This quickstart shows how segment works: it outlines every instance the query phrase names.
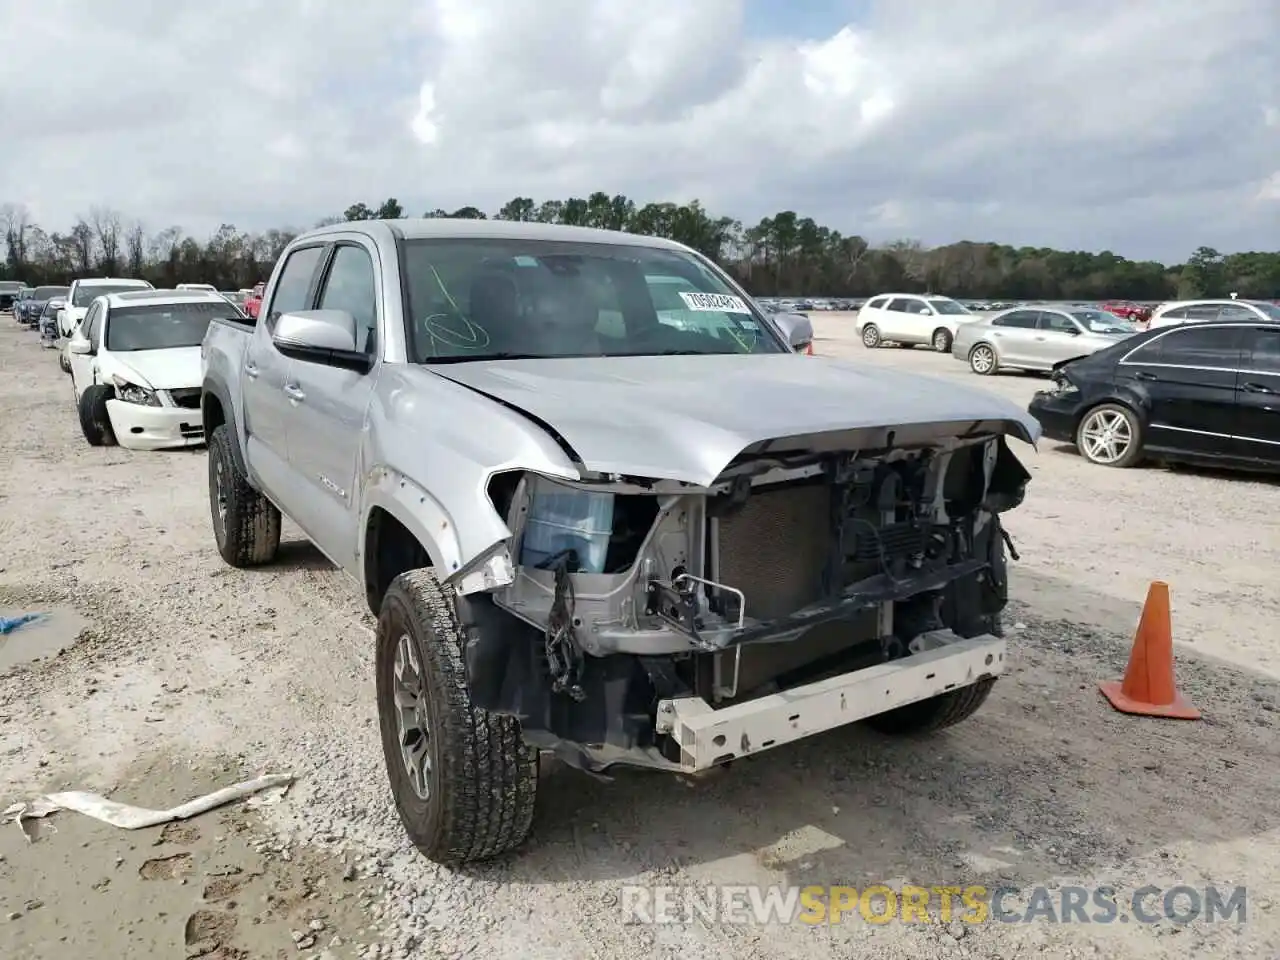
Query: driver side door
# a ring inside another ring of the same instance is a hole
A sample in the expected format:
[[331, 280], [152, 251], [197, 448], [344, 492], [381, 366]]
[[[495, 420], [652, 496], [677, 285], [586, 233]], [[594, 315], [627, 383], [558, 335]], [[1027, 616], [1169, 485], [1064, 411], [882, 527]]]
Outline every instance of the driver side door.
[[1081, 330], [1073, 319], [1064, 313], [1053, 311], [1040, 311], [1031, 348], [1028, 352], [1028, 365], [1043, 370], [1051, 369], [1054, 364], [1079, 356]]
[[79, 328], [72, 333], [70, 342], [77, 342], [84, 339], [89, 341], [92, 352], [87, 354], [68, 351], [74, 395], [77, 401], [88, 386], [96, 382], [97, 359], [96, 354], [96, 344], [100, 342], [100, 335], [105, 308], [100, 301], [95, 301], [91, 306]]

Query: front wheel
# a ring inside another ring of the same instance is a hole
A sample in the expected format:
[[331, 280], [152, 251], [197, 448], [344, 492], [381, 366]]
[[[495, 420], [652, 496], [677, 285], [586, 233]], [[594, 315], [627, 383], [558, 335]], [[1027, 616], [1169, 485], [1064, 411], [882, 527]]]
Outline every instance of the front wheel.
[[872, 349], [881, 345], [881, 335], [877, 326], [869, 323], [863, 327], [861, 335], [861, 340], [865, 348]]
[[932, 346], [935, 351], [941, 353], [945, 353], [950, 352], [952, 345], [952, 336], [948, 330], [944, 328], [940, 328], [934, 331], [931, 340]]
[[516, 718], [489, 713], [473, 706], [467, 681], [464, 658], [465, 638], [453, 605], [430, 570], [412, 570], [395, 578], [384, 598], [378, 623], [375, 662], [378, 714], [384, 757], [395, 804], [406, 833], [422, 854], [436, 863], [454, 865], [492, 858], [517, 848], [526, 838], [532, 826], [538, 786], [538, 751], [524, 743]]
[[65, 353], [60, 352], [59, 357], [59, 364], [61, 371], [67, 374], [71, 374], [71, 365]]
[[997, 678], [987, 677], [971, 685], [897, 708], [866, 719], [867, 725], [878, 732], [894, 735], [915, 735], [934, 732], [957, 724], [973, 715], [986, 701]]
[[993, 348], [986, 343], [974, 346], [969, 355], [969, 364], [973, 372], [979, 375], [994, 375], [998, 368], [998, 361]]
[[107, 401], [114, 395], [111, 388], [101, 384], [87, 386], [77, 400], [78, 415], [84, 438], [92, 446], [114, 446], [116, 441], [107, 410]]
[[1134, 412], [1118, 404], [1103, 404], [1087, 412], [1081, 420], [1076, 432], [1076, 446], [1085, 459], [1098, 465], [1122, 468], [1132, 466], [1137, 463], [1141, 455], [1141, 426]]

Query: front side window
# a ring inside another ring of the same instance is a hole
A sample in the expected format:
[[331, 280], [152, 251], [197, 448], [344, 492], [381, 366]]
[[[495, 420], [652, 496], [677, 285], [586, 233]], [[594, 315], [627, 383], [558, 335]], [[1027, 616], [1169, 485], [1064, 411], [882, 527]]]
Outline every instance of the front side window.
[[1182, 327], [1153, 339], [1137, 349], [1127, 360], [1132, 364], [1158, 364], [1158, 365], [1225, 369], [1234, 370], [1239, 366], [1241, 346], [1240, 336], [1242, 327], [1226, 326], [1194, 327]]
[[105, 346], [108, 351], [120, 352], [199, 347], [212, 320], [229, 318], [237, 312], [231, 305], [205, 301], [118, 307], [110, 312], [105, 332]]
[[1072, 316], [1083, 325], [1092, 333], [1111, 334], [1125, 334], [1137, 332], [1137, 327], [1132, 323], [1124, 320], [1110, 312], [1098, 310], [1080, 310], [1072, 312]]
[[1068, 315], [1050, 311], [1041, 311], [1039, 317], [1038, 328], [1048, 331], [1069, 334], [1077, 334], [1079, 330]]
[[412, 360], [422, 363], [504, 358], [769, 353], [789, 352], [759, 310], [702, 260], [687, 252], [635, 245], [496, 238], [492, 239], [420, 239], [403, 241], [404, 279], [408, 295], [408, 338]]
[[281, 313], [303, 310], [309, 307], [308, 296], [314, 274], [320, 262], [325, 247], [317, 246], [298, 249], [289, 255], [275, 288], [269, 310], [266, 315], [269, 329], [274, 327], [275, 323]]
[[357, 349], [367, 352], [372, 351], [377, 325], [376, 284], [372, 259], [363, 247], [351, 245], [342, 245], [336, 248], [325, 282], [319, 305], [320, 309], [342, 310], [351, 314], [356, 321]]
[[934, 299], [928, 301], [928, 305], [932, 307], [935, 312], [940, 315], [969, 315], [970, 311], [964, 306], [958, 302], [947, 299]]

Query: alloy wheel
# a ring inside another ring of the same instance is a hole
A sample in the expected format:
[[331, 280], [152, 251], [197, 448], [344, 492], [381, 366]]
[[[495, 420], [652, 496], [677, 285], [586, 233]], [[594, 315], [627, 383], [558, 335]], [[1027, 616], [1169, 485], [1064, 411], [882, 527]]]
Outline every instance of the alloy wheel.
[[1133, 441], [1132, 430], [1128, 419], [1120, 412], [1113, 410], [1099, 410], [1088, 416], [1081, 430], [1081, 445], [1087, 458], [1100, 464], [1111, 464], [1117, 462], [1126, 453]]

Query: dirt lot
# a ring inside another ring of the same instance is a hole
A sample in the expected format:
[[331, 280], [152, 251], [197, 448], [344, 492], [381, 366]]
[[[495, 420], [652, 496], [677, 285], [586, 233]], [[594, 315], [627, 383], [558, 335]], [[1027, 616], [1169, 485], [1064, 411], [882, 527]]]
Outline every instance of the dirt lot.
[[[1276, 708], [1280, 685], [1280, 488], [1263, 482], [1197, 473], [1093, 468], [1051, 444], [1019, 451], [1035, 476], [1027, 502], [1007, 519], [1019, 553], [1009, 625], [1013, 668], [977, 718], [929, 741], [893, 744], [860, 728], [843, 729], [695, 782], [633, 774], [606, 785], [549, 764], [535, 835], [522, 856], [457, 874], [432, 867], [406, 847], [390, 806], [374, 724], [369, 621], [349, 584], [292, 531], [278, 564], [249, 574], [224, 567], [211, 545], [203, 452], [138, 455], [84, 444], [55, 358], [5, 316], [0, 326], [0, 613], [46, 611], [50, 621], [0, 640], [0, 807], [52, 789], [89, 789], [158, 809], [262, 772], [296, 772], [299, 781], [277, 806], [233, 806], [178, 825], [128, 833], [68, 812], [48, 818], [31, 844], [13, 824], [0, 828], [0, 956], [7, 958], [464, 956], [476, 958], [775, 958], [1121, 956], [1126, 958], [1276, 956], [1280, 940], [1274, 897], [1280, 864]], [[706, 922], [661, 926], [624, 922], [625, 884], [1018, 886], [1024, 902], [1034, 887], [1115, 886], [1126, 923], [947, 923], [915, 923], [760, 926]], [[1182, 690], [1207, 713], [1204, 723], [1146, 722], [1113, 713], [1097, 696], [1095, 681], [1120, 674], [1148, 580], [1171, 583]], [[1247, 885], [1247, 922], [1138, 923], [1123, 909], [1134, 889]], [[1025, 400], [1040, 382], [1019, 376], [980, 381], [948, 357], [889, 349], [872, 352], [837, 337], [848, 321], [823, 318], [821, 351], [938, 374], [940, 390], [960, 380]], [[24, 665], [13, 661], [63, 646], [62, 654]]]

